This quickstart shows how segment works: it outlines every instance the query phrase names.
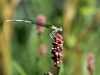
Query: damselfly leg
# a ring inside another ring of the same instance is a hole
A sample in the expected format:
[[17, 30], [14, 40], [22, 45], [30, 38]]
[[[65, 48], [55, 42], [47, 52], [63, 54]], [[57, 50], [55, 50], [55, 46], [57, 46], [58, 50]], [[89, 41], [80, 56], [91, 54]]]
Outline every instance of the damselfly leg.
[[58, 31], [62, 31], [62, 27], [58, 28], [52, 29], [54, 30], [50, 33], [50, 37], [54, 40], [55, 35]]

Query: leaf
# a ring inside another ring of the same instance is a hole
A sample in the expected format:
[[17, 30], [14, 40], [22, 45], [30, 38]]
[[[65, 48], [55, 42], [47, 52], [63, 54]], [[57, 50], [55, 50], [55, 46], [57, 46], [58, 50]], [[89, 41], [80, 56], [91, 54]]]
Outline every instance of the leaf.
[[14, 61], [12, 61], [12, 63], [13, 67], [17, 70], [20, 75], [27, 75], [20, 65]]

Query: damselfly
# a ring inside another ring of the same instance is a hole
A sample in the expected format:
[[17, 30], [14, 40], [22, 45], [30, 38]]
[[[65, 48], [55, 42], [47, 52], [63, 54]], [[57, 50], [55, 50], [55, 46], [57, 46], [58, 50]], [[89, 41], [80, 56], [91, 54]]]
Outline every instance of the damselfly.
[[49, 29], [52, 29], [52, 33], [51, 31], [50, 36], [53, 40], [53, 38], [58, 31], [62, 31], [62, 27], [59, 28], [53, 25], [46, 24], [42, 24], [32, 20], [6, 20], [6, 22], [23, 22], [31, 24], [33, 24], [45, 27]]

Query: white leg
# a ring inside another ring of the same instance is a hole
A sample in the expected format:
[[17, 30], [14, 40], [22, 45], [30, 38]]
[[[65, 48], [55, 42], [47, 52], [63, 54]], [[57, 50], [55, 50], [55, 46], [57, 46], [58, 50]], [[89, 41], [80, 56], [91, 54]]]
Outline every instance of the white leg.
[[54, 38], [52, 34], [51, 32], [50, 36], [54, 41]]

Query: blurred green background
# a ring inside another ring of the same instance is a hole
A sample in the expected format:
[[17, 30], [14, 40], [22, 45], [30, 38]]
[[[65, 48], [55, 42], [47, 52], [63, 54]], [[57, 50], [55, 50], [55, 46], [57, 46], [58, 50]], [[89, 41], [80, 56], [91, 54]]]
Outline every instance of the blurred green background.
[[[46, 24], [52, 24], [58, 27], [62, 26], [63, 30], [63, 31], [58, 33], [63, 35], [64, 44], [63, 57], [63, 61], [64, 75], [89, 75], [89, 73], [87, 67], [87, 58], [89, 53], [93, 53], [95, 57], [95, 64], [94, 75], [100, 75], [100, 54], [99, 56], [100, 48], [100, 22], [99, 24], [100, 18], [100, 0], [0, 0], [0, 75], [43, 75], [46, 73], [50, 72], [54, 75], [56, 75], [56, 69], [53, 65], [54, 63], [52, 59], [51, 58], [52, 41], [53, 41], [50, 37], [49, 33], [51, 33], [51, 30], [45, 28], [44, 32], [39, 36], [37, 33], [36, 25], [18, 22], [10, 23], [6, 23], [5, 21], [9, 19], [28, 19], [36, 21], [39, 14], [43, 14], [46, 18]], [[47, 47], [47, 52], [45, 55], [41, 56], [39, 52], [40, 52], [40, 46], [44, 43]]]

